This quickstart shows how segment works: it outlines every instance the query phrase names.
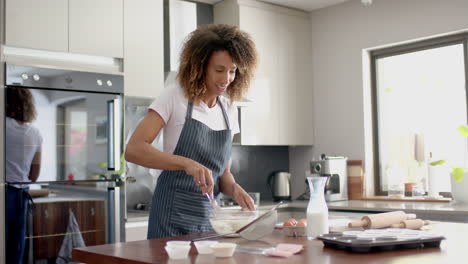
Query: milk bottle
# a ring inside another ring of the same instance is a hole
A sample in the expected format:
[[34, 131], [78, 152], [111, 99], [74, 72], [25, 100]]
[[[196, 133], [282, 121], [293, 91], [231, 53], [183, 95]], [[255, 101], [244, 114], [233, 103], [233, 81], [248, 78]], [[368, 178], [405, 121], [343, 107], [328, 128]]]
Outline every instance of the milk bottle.
[[328, 217], [328, 208], [325, 199], [324, 191], [327, 177], [313, 176], [307, 178], [310, 190], [310, 198], [307, 209], [307, 235], [310, 240], [316, 237], [321, 234], [326, 234], [329, 232]]

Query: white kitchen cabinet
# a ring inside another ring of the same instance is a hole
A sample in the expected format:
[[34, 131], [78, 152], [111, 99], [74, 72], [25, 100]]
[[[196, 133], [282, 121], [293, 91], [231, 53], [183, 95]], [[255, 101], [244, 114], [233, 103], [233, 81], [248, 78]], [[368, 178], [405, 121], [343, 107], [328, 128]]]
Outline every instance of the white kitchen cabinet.
[[123, 0], [6, 0], [6, 45], [16, 47], [94, 55], [119, 58], [123, 58]]
[[124, 45], [125, 49], [124, 60], [124, 70], [125, 76], [124, 80], [125, 94], [131, 96], [154, 98], [158, 96], [164, 87], [164, 71], [163, 22], [163, 0], [141, 0], [137, 1], [131, 0], [124, 0]]
[[278, 14], [278, 30], [281, 37], [278, 41], [280, 47], [277, 52], [278, 56], [278, 65], [279, 69], [277, 74], [279, 87], [278, 89], [280, 101], [279, 106], [279, 118], [280, 122], [279, 133], [279, 145], [313, 145], [312, 93], [311, 82], [311, 58], [310, 54], [311, 44], [310, 23], [308, 18], [300, 16], [295, 16], [287, 14]]
[[313, 145], [312, 111], [311, 70], [310, 54], [311, 42], [310, 21], [308, 13], [250, 0], [225, 0], [216, 4], [214, 8], [214, 17], [215, 23], [223, 23], [239, 25], [241, 29], [249, 33], [255, 41], [259, 55], [259, 65], [247, 98], [253, 102], [241, 110], [241, 145]]
[[96, 55], [108, 57], [123, 58], [123, 0], [69, 0], [69, 51], [75, 53]]
[[[250, 106], [241, 108], [241, 125], [242, 131], [241, 144], [248, 145], [274, 145], [278, 142], [279, 132], [279, 99], [278, 86], [274, 83], [277, 70], [278, 57], [274, 56], [276, 47], [270, 43], [275, 36], [275, 32], [274, 27], [276, 23], [275, 18], [275, 14], [269, 11], [259, 9], [246, 6], [240, 6], [240, 27], [251, 35], [257, 46], [260, 63], [247, 98], [247, 99], [253, 102]], [[257, 21], [254, 23], [250, 22]]]
[[313, 111], [312, 70], [312, 57], [311, 53], [312, 41], [310, 21], [310, 18], [304, 19], [302, 18], [296, 25], [296, 41], [293, 50], [295, 51], [296, 65], [296, 69], [295, 73], [297, 82], [295, 87], [296, 91], [295, 109], [296, 113], [296, 124], [294, 137], [296, 141], [293, 145], [313, 145], [314, 143]]
[[55, 51], [68, 51], [68, 0], [6, 0], [5, 25], [5, 39], [6, 45], [16, 47], [37, 49]]

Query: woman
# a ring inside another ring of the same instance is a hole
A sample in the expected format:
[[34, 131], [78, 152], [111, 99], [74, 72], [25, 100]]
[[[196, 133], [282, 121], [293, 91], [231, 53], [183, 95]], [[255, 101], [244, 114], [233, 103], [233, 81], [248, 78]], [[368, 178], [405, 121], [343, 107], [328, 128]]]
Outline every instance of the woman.
[[[166, 88], [162, 95], [150, 105], [148, 113], [138, 126], [128, 143], [125, 154], [126, 160], [146, 167], [164, 170], [159, 177], [153, 196], [148, 229], [148, 239], [194, 233], [212, 231], [208, 216], [211, 209], [206, 193], [212, 197], [222, 193], [232, 197], [243, 209], [254, 210], [253, 199], [235, 181], [230, 171], [232, 139], [235, 133], [239, 132], [237, 109], [232, 102], [241, 98], [249, 86], [257, 60], [255, 45], [248, 35], [234, 26], [224, 25], [209, 25], [200, 28], [191, 33], [182, 50], [176, 84]], [[164, 150], [162, 153], [150, 145], [162, 129], [164, 130]]]
[[36, 112], [31, 92], [27, 89], [19, 88], [6, 88], [6, 121], [5, 121], [6, 133], [5, 145], [6, 159], [5, 169], [7, 185], [6, 192], [6, 216], [7, 220], [6, 227], [6, 263], [22, 263], [24, 251], [26, 230], [26, 223], [28, 208], [28, 201], [30, 198], [27, 186], [19, 182], [35, 182], [39, 176], [41, 160], [41, 151], [42, 137], [38, 129], [30, 124], [36, 118]]

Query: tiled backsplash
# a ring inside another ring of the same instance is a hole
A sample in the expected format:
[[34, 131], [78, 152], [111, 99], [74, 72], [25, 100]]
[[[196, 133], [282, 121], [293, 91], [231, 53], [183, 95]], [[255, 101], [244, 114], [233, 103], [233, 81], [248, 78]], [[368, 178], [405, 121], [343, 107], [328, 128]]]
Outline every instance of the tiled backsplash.
[[274, 171], [289, 171], [289, 160], [288, 147], [284, 146], [277, 147], [261, 146], [255, 146], [251, 147], [247, 146], [233, 146], [232, 153], [232, 162], [231, 171], [237, 181], [247, 192], [260, 192], [261, 196], [261, 200], [271, 200], [272, 198], [271, 192], [267, 182], [268, 176]]

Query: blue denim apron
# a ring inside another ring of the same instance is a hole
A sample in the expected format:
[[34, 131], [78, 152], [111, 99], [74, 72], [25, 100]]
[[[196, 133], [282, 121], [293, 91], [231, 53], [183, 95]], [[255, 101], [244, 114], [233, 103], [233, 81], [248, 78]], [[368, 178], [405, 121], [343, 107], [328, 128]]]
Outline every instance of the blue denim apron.
[[[188, 175], [182, 170], [176, 171], [163, 171], [159, 177], [153, 195], [148, 228], [148, 239], [212, 231], [212, 228], [209, 222], [209, 215], [211, 208], [209, 201], [202, 193], [200, 189], [195, 183], [192, 176]], [[189, 103], [187, 108], [186, 119], [173, 154], [189, 158], [201, 164], [211, 170], [214, 183], [214, 194], [216, 197], [219, 193], [219, 179], [226, 167], [231, 155], [232, 141], [228, 116], [218, 97], [217, 101], [220, 105], [227, 128], [226, 130], [213, 130], [204, 124], [192, 118], [193, 103]]]

